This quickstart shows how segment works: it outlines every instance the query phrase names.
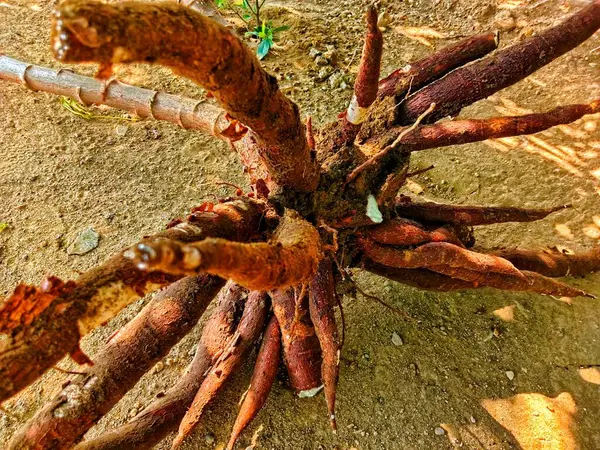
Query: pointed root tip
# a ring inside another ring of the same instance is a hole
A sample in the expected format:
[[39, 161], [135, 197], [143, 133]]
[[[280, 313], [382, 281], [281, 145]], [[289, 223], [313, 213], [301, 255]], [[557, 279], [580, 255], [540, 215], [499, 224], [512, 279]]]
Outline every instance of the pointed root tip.
[[242, 430], [236, 429], [237, 427], [234, 425], [234, 429], [231, 434], [230, 438], [227, 444], [224, 449], [225, 450], [233, 450], [235, 446], [235, 444]]
[[568, 209], [574, 208], [572, 204], [563, 204], [565, 205], [560, 205], [552, 208], [552, 212], [561, 211], [559, 210]]
[[378, 11], [375, 5], [371, 4], [372, 5], [369, 5], [367, 9], [366, 16], [367, 27], [370, 33], [371, 32], [378, 32]]
[[337, 434], [337, 424], [336, 419], [334, 414], [331, 414], [330, 417], [330, 423], [332, 431], [335, 434]]
[[177, 450], [181, 445], [185, 437], [180, 434], [178, 434], [175, 438], [171, 446], [171, 450]]

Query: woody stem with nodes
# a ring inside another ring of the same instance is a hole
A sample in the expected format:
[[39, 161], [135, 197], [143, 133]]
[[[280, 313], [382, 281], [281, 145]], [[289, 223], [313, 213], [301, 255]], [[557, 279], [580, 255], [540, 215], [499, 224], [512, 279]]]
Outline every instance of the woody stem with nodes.
[[[366, 12], [367, 31], [352, 102], [337, 120], [317, 131], [302, 120], [298, 107], [280, 92], [276, 79], [265, 72], [255, 57], [221, 19], [194, 4], [125, 2], [109, 4], [86, 0], [68, 0], [58, 5], [53, 20], [51, 46], [58, 61], [100, 63], [99, 77], [108, 79], [112, 64], [146, 62], [167, 66], [212, 92], [219, 106], [127, 85], [114, 80], [102, 82], [68, 72], [47, 70], [0, 55], [0, 79], [22, 83], [27, 87], [70, 96], [84, 103], [106, 104], [138, 114], [204, 131], [230, 143], [247, 169], [253, 193], [195, 207], [190, 216], [139, 242], [71, 282], [49, 277], [39, 287], [20, 285], [0, 305], [0, 332], [8, 336], [0, 342], [0, 402], [10, 398], [35, 381], [67, 354], [86, 367], [12, 438], [8, 448], [148, 448], [179, 427], [173, 446], [178, 447], [193, 430], [209, 404], [254, 346], [261, 342], [249, 391], [241, 406], [228, 449], [265, 403], [281, 362], [286, 368], [292, 388], [303, 397], [324, 389], [330, 424], [336, 428], [335, 404], [341, 346], [334, 308], [340, 305], [336, 285], [347, 276], [346, 268], [359, 267], [388, 278], [424, 289], [444, 291], [485, 287], [560, 296], [592, 295], [555, 279], [569, 274], [583, 275], [600, 269], [600, 252], [596, 249], [576, 255], [530, 250], [474, 250], [472, 227], [495, 223], [537, 221], [570, 205], [536, 209], [415, 203], [396, 196], [409, 175], [410, 153], [444, 146], [538, 132], [600, 111], [600, 100], [517, 117], [437, 121], [524, 78], [585, 41], [600, 27], [600, 0], [596, 0], [561, 23], [521, 43], [496, 51], [497, 37], [491, 33], [467, 38], [379, 81], [383, 44], [374, 7]], [[219, 303], [206, 324], [195, 356], [182, 380], [125, 425], [82, 443], [86, 431], [115, 405], [140, 377], [193, 327], [215, 295]], [[135, 299], [162, 287], [166, 287], [96, 355], [89, 358], [79, 350], [79, 338], [110, 319]]]

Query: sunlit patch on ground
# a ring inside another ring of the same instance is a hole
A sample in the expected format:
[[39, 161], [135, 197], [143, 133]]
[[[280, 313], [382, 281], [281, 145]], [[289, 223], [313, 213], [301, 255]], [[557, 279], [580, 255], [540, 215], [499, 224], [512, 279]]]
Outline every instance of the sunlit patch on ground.
[[506, 321], [510, 321], [514, 320], [514, 317], [516, 305], [509, 305], [502, 308], [496, 309], [498, 310], [493, 311], [493, 314], [502, 320]]
[[577, 410], [575, 402], [570, 393], [564, 392], [553, 398], [537, 393], [529, 393], [519, 394], [507, 399], [482, 399], [482, 406], [495, 420], [511, 433], [524, 450], [569, 450], [578, 448], [573, 433], [575, 423], [573, 417]]
[[497, 448], [496, 446], [498, 439], [494, 432], [486, 425], [477, 421], [476, 419], [472, 417], [470, 423], [457, 426], [450, 424], [441, 424], [441, 428], [443, 428], [450, 444], [454, 448], [482, 449], [487, 448]]
[[578, 372], [581, 378], [587, 382], [594, 384], [600, 385], [600, 369], [596, 367], [588, 367], [586, 368], [579, 368]]
[[574, 236], [570, 228], [567, 224], [555, 224], [555, 229], [559, 235], [567, 239], [574, 239]]

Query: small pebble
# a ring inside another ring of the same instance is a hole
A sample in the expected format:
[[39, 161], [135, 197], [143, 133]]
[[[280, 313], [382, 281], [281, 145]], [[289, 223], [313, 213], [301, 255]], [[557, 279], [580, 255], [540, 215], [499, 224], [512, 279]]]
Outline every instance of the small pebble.
[[97, 247], [99, 243], [100, 236], [93, 228], [89, 227], [89, 228], [82, 230], [79, 234], [67, 249], [67, 254], [72, 255], [83, 255], [91, 251]]
[[128, 127], [124, 125], [117, 125], [115, 128], [115, 132], [118, 136], [122, 137], [125, 136], [128, 130]]
[[215, 441], [215, 436], [211, 433], [207, 433], [205, 436], [205, 440], [206, 444], [213, 444]]
[[313, 59], [314, 59], [322, 54], [322, 52], [317, 49], [313, 47], [309, 50], [309, 56]]
[[331, 74], [332, 73], [332, 69], [329, 67], [325, 67], [321, 68], [317, 76], [317, 80], [322, 81], [326, 80]]
[[509, 370], [510, 371], [506, 371], [505, 373], [508, 379], [511, 381], [515, 378], [515, 374], [514, 372]]
[[394, 332], [391, 339], [393, 344], [396, 346], [400, 346], [403, 345], [403, 341], [400, 335], [399, 335], [395, 332]]
[[406, 186], [410, 191], [416, 195], [421, 195], [424, 191], [423, 187], [418, 183], [410, 179], [409, 178], [406, 182]]
[[434, 430], [435, 435], [440, 436], [442, 436], [446, 434], [446, 432], [443, 428], [438, 426]]
[[470, 422], [474, 424], [475, 422], [476, 424], [476, 420], [474, 416], [471, 416], [470, 418]]
[[501, 10], [494, 18], [494, 25], [503, 31], [509, 31], [513, 30], [516, 26], [515, 20], [510, 11], [506, 10]]
[[329, 65], [330, 62], [329, 59], [323, 56], [317, 56], [317, 58], [315, 58], [315, 63], [319, 66], [325, 66]]
[[334, 89], [340, 86], [343, 80], [344, 76], [344, 74], [340, 72], [335, 72], [330, 76], [328, 81], [331, 88]]

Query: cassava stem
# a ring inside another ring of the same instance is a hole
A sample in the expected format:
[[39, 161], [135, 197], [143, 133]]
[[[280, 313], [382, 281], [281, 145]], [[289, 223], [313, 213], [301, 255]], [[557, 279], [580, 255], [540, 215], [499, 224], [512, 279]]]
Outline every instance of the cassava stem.
[[88, 77], [78, 75], [67, 69], [55, 70], [26, 63], [0, 54], [0, 79], [21, 84], [34, 91], [42, 91], [70, 97], [84, 104], [102, 104], [127, 111], [140, 117], [171, 122], [187, 129], [195, 129], [226, 140], [238, 140], [245, 132], [245, 127], [227, 118], [225, 110], [203, 101], [133, 86], [114, 80], [104, 82]]
[[88, 0], [67, 0], [57, 6], [51, 39], [54, 52], [58, 59], [65, 62], [100, 62], [102, 71], [117, 63], [150, 62], [170, 67], [178, 74], [189, 78], [213, 93], [216, 99], [232, 117], [251, 129], [257, 138], [259, 152], [273, 179], [278, 183], [300, 192], [311, 192], [318, 186], [319, 174], [306, 140], [305, 127], [300, 118], [298, 107], [282, 94], [275, 78], [266, 73], [255, 56], [229, 29], [186, 7], [173, 3], [156, 3], [126, 2], [109, 4]]
[[369, 6], [366, 15], [367, 30], [360, 63], [356, 80], [354, 86], [354, 94], [345, 116], [350, 125], [356, 125], [354, 137], [358, 131], [359, 125], [366, 119], [368, 110], [375, 100], [377, 96], [381, 62], [383, 47], [383, 36], [377, 25], [378, 20], [377, 15], [377, 9], [373, 6]]
[[184, 245], [176, 241], [164, 240], [149, 245], [143, 244], [134, 247], [126, 253], [140, 269], [181, 275], [205, 272], [232, 279], [238, 283], [252, 290], [268, 290], [286, 287], [308, 281], [316, 271], [321, 255], [320, 236], [316, 229], [293, 210], [287, 210], [275, 232], [272, 242], [238, 243], [222, 239], [208, 239], [195, 243]]

